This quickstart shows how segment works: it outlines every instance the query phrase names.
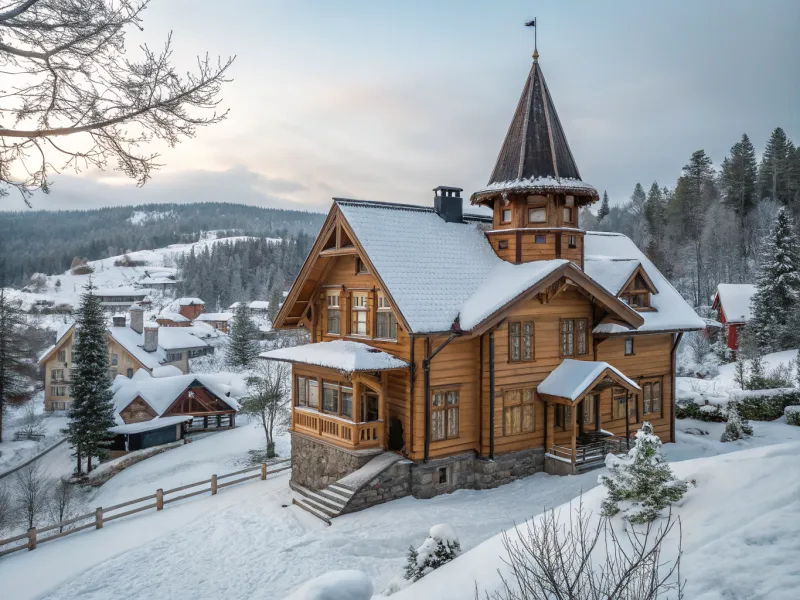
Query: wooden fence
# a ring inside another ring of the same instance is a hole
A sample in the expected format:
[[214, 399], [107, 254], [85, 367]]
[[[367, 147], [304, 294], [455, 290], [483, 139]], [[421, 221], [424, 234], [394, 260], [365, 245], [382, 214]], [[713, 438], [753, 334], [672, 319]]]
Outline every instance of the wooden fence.
[[[41, 528], [31, 527], [26, 533], [5, 539], [0, 539], [0, 547], [25, 540], [23, 544], [0, 551], [0, 557], [23, 549], [34, 550], [39, 544], [64, 537], [89, 528], [100, 529], [107, 523], [133, 514], [153, 509], [160, 511], [168, 504], [209, 492], [214, 496], [220, 489], [255, 479], [267, 480], [267, 476], [291, 469], [290, 459], [285, 459], [271, 464], [270, 467], [279, 466], [269, 471], [265, 463], [223, 475], [213, 475], [208, 479], [176, 487], [168, 490], [158, 489], [154, 494], [127, 501], [108, 507], [98, 507], [94, 512], [88, 513]], [[194, 488], [199, 486], [208, 486], [198, 490], [167, 498], [166, 496]], [[119, 512], [114, 512], [127, 507], [149, 501], [146, 505]], [[82, 521], [90, 521], [66, 530], [62, 529]], [[237, 476], [241, 477], [220, 483], [219, 481]], [[45, 533], [56, 531], [45, 537], [39, 537]], [[254, 471], [260, 471], [254, 474], [245, 475]]]

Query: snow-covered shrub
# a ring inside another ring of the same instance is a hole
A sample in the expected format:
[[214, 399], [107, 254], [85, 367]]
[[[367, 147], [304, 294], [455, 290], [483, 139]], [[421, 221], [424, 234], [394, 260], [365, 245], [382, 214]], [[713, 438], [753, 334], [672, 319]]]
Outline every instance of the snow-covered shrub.
[[800, 406], [794, 405], [792, 406], [786, 406], [785, 411], [786, 423], [790, 425], [800, 426]]
[[605, 460], [610, 472], [609, 476], [601, 475], [598, 481], [607, 488], [607, 496], [602, 503], [602, 515], [609, 517], [620, 513], [633, 524], [649, 523], [658, 517], [663, 509], [682, 498], [687, 490], [687, 482], [675, 478], [661, 451], [661, 439], [653, 433], [652, 425], [645, 421], [636, 435], [634, 446], [625, 458], [619, 458], [610, 453]]
[[739, 415], [744, 419], [759, 421], [770, 421], [780, 418], [784, 413], [785, 407], [793, 405], [800, 405], [800, 390], [793, 388], [784, 388], [738, 393], [734, 395]]
[[770, 369], [766, 369], [760, 356], [756, 356], [751, 362], [751, 370], [750, 375], [747, 381], [746, 389], [753, 390], [773, 389], [778, 388], [793, 387], [793, 382], [792, 369], [788, 364], [780, 363]]
[[427, 538], [419, 548], [410, 547], [407, 556], [407, 564], [405, 570], [405, 580], [416, 581], [455, 558], [461, 553], [460, 543], [452, 527], [447, 524], [440, 524], [432, 527]]
[[729, 442], [751, 436], [753, 432], [752, 428], [747, 420], [743, 420], [740, 414], [738, 406], [736, 402], [729, 402], [726, 412], [727, 420], [726, 426], [720, 439], [721, 442]]
[[719, 372], [720, 361], [713, 351], [708, 339], [700, 332], [689, 332], [685, 337], [679, 348], [677, 359], [677, 375], [684, 377], [694, 377], [704, 379], [715, 377]]
[[675, 408], [675, 415], [677, 419], [685, 419], [690, 418], [708, 422], [726, 422], [726, 415], [717, 405], [699, 405], [691, 400], [677, 400]]
[[357, 570], [341, 570], [339, 571], [332, 571], [319, 576], [306, 583], [284, 600], [370, 600], [375, 592], [369, 575]]

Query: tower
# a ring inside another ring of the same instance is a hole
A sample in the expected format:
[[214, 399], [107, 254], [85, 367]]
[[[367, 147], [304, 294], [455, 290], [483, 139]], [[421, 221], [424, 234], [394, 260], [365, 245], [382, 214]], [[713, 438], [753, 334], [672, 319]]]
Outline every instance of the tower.
[[487, 235], [492, 246], [499, 257], [510, 262], [519, 263], [560, 258], [571, 260], [583, 268], [583, 231], [579, 228], [578, 209], [599, 199], [596, 189], [582, 180], [539, 64], [538, 50], [534, 50], [533, 62], [519, 101], [487, 186], [471, 195], [471, 204], [487, 206], [493, 210], [493, 225]]

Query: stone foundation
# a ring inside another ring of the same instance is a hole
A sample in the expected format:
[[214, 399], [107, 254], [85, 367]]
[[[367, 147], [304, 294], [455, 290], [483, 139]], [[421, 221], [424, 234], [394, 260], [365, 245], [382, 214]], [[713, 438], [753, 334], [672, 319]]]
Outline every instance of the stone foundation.
[[574, 466], [572, 463], [557, 459], [551, 456], [544, 456], [544, 468], [545, 472], [551, 475], [570, 475], [574, 474]]
[[292, 481], [310, 489], [316, 490], [323, 489], [330, 484], [359, 469], [382, 451], [374, 450], [350, 451], [321, 440], [314, 439], [299, 433], [291, 432], [292, 455]]
[[411, 491], [411, 472], [413, 465], [412, 461], [403, 460], [392, 464], [389, 468], [378, 475], [363, 486], [355, 493], [343, 510], [342, 514], [359, 511], [372, 506], [410, 495]]

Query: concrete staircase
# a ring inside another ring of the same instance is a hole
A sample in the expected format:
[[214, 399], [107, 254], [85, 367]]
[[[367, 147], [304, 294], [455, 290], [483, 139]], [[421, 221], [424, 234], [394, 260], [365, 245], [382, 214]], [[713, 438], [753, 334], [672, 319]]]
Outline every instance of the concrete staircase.
[[293, 498], [293, 504], [308, 512], [330, 525], [332, 519], [339, 515], [356, 492], [356, 490], [339, 483], [334, 483], [322, 490], [312, 490], [294, 482], [290, 482], [290, 488], [299, 494], [300, 498]]

